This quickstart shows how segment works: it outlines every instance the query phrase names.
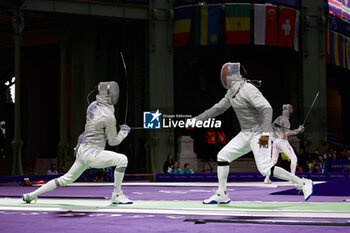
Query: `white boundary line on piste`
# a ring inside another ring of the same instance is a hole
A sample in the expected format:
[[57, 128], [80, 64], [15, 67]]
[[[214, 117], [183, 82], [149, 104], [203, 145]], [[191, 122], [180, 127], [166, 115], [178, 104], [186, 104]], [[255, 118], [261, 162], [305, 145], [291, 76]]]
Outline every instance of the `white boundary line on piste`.
[[[125, 182], [121, 185], [126, 186], [141, 186], [174, 187], [217, 187], [219, 183], [215, 182], [207, 182], [209, 183], [203, 182]], [[293, 183], [287, 182], [274, 182], [271, 184], [265, 184], [262, 182], [228, 182], [227, 185], [229, 187], [264, 187], [268, 188], [287, 187], [295, 187]], [[89, 182], [77, 182], [68, 185], [68, 187], [81, 187], [88, 186], [86, 187], [107, 186], [112, 186], [115, 184], [112, 182], [93, 183]], [[314, 184], [318, 184], [325, 183], [325, 181], [315, 181]], [[35, 186], [42, 186], [42, 184], [36, 184]]]
[[96, 213], [117, 213], [140, 214], [155, 214], [178, 215], [190, 215], [213, 216], [253, 217], [265, 217], [288, 218], [325, 218], [350, 219], [350, 211], [340, 211], [304, 210], [277, 210], [249, 209], [237, 209], [231, 208], [227, 209], [223, 208], [187, 208], [181, 207], [177, 208], [165, 207], [167, 208], [157, 207], [152, 208], [148, 207], [129, 207], [125, 205], [121, 207], [122, 206], [54, 206], [56, 205], [48, 206], [39, 206], [22, 204], [20, 205], [4, 205], [0, 206], [0, 211], [36, 211], [59, 212], [73, 212], [79, 213], [83, 212]]
[[232, 209], [228, 210], [216, 209], [200, 209], [192, 208], [172, 209], [130, 208], [117, 208], [113, 209], [109, 208], [97, 208], [89, 209], [91, 208], [73, 207], [29, 207], [7, 206], [1, 206], [0, 210], [5, 211], [35, 211], [58, 212], [62, 212], [67, 211], [81, 213], [79, 212], [108, 213], [118, 213], [141, 214], [155, 214], [178, 215], [191, 215], [214, 216], [221, 216], [254, 217], [267, 217], [290, 218], [337, 218], [350, 219], [350, 212], [334, 211], [303, 211], [297, 210], [293, 211], [289, 210], [248, 210]]

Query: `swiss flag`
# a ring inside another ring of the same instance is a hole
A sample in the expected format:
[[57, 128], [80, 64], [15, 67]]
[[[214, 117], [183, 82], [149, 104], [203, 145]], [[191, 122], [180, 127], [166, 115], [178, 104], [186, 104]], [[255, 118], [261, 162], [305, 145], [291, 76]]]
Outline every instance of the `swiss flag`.
[[293, 47], [294, 37], [294, 33], [295, 13], [295, 9], [284, 7], [280, 7], [279, 20], [278, 42], [279, 47], [280, 46], [290, 47], [292, 48]]

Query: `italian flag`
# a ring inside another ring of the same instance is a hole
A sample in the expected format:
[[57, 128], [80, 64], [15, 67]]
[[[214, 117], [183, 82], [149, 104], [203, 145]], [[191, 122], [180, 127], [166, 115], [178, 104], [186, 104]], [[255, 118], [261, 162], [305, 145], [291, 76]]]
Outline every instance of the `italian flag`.
[[254, 43], [258, 45], [277, 45], [277, 35], [278, 23], [277, 25], [278, 16], [277, 14], [278, 10], [277, 6], [273, 5], [259, 4], [254, 4]]
[[226, 4], [225, 10], [226, 18], [226, 44], [250, 44], [250, 26], [251, 8], [251, 4]]

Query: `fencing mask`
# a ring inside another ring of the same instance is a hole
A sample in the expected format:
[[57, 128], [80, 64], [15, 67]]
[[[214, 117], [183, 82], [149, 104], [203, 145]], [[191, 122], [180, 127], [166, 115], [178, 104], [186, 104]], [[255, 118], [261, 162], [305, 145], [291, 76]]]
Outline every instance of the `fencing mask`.
[[225, 89], [230, 89], [233, 83], [237, 82], [241, 82], [243, 79], [241, 75], [240, 70], [241, 66], [240, 63], [225, 63], [222, 67], [220, 75], [221, 82]]
[[119, 87], [118, 83], [114, 81], [109, 81], [111, 82], [100, 82], [98, 86], [98, 95], [102, 98], [106, 100], [108, 104], [114, 105], [117, 104], [117, 103], [119, 99], [119, 95], [120, 91], [119, 92]]
[[282, 107], [282, 114], [289, 117], [293, 112], [293, 106], [290, 104], [284, 104]]

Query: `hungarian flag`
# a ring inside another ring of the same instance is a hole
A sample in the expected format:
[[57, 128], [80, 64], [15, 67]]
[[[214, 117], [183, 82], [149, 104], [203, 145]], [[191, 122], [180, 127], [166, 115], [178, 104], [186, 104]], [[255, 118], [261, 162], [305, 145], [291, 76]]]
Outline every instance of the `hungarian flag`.
[[195, 7], [195, 18], [194, 39], [194, 43], [198, 45], [216, 45], [218, 42], [219, 29], [220, 21], [220, 15], [221, 5], [202, 5]]
[[273, 5], [259, 4], [254, 4], [254, 43], [258, 45], [277, 45], [277, 16], [277, 6]]
[[176, 46], [184, 46], [188, 44], [188, 42], [190, 31], [191, 26], [192, 10], [192, 6], [186, 6], [182, 7], [179, 7], [174, 9], [174, 18], [173, 39], [173, 45]]
[[279, 20], [278, 42], [279, 47], [280, 46], [289, 47], [293, 48], [294, 38], [294, 33], [295, 13], [295, 9], [284, 7], [280, 7]]
[[226, 4], [226, 41], [227, 44], [250, 44], [250, 28], [251, 8], [251, 4]]

